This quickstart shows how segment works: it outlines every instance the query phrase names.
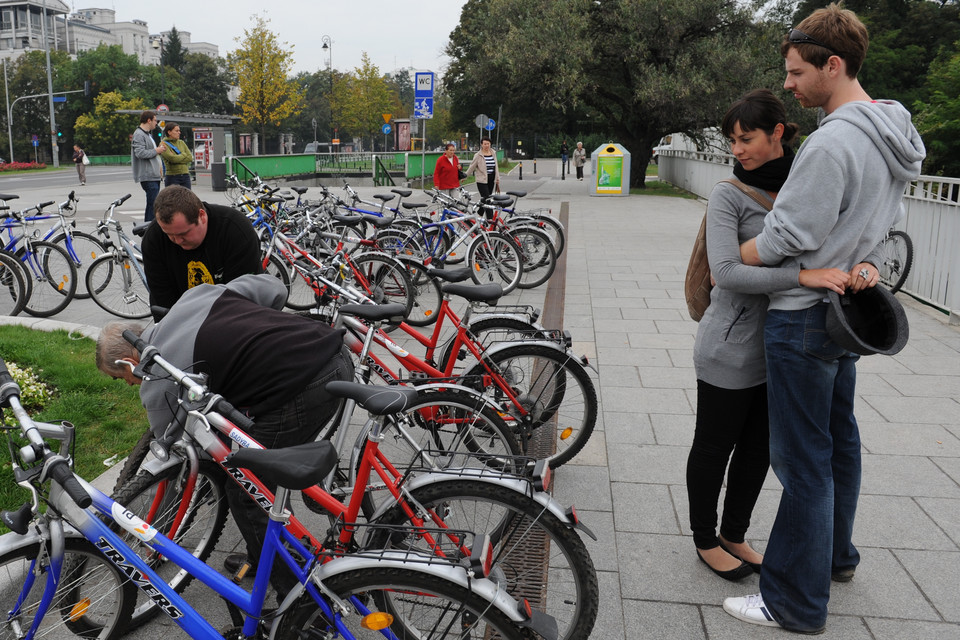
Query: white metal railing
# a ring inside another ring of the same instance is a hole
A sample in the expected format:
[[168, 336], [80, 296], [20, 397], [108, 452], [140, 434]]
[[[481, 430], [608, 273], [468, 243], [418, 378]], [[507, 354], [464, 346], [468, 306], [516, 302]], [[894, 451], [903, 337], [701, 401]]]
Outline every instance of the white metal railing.
[[[914, 261], [903, 290], [916, 298], [949, 312], [951, 324], [960, 324], [960, 252], [955, 248], [960, 247], [960, 178], [929, 176], [920, 176], [918, 180], [908, 184], [904, 195], [905, 218], [897, 227], [907, 232], [912, 241], [914, 249]], [[732, 174], [733, 157], [728, 154], [673, 150], [663, 150], [658, 153], [659, 179], [706, 198], [716, 183]]]

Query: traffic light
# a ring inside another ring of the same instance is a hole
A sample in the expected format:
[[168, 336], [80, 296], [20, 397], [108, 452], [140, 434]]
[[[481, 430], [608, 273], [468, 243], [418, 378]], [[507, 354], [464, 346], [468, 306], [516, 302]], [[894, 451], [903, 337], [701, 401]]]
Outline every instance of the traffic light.
[[56, 125], [56, 135], [58, 139], [58, 140], [62, 138], [63, 134], [61, 125], [57, 124], [59, 125]]

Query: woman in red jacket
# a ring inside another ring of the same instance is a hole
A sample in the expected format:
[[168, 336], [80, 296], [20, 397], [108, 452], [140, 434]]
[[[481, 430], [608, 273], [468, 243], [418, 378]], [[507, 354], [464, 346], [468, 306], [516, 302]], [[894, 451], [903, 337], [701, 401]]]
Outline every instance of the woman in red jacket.
[[451, 196], [454, 196], [453, 190], [460, 188], [459, 169], [459, 161], [455, 154], [455, 145], [449, 142], [445, 147], [444, 154], [438, 158], [435, 168], [433, 180], [435, 187]]

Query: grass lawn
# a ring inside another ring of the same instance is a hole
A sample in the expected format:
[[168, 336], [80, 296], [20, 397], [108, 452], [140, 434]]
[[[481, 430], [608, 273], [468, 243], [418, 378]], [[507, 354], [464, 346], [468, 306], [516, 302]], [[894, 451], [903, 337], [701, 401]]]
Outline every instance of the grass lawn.
[[[123, 459], [148, 426], [145, 413], [139, 400], [138, 389], [108, 378], [96, 369], [94, 357], [95, 342], [86, 338], [76, 339], [64, 331], [51, 332], [35, 331], [19, 326], [0, 326], [0, 357], [23, 367], [29, 367], [54, 390], [54, 396], [45, 409], [32, 415], [35, 420], [48, 422], [69, 421], [76, 426], [75, 453], [75, 471], [89, 481], [107, 470], [103, 461], [114, 456]], [[0, 453], [0, 507], [14, 510], [29, 497], [29, 493], [14, 484], [9, 452]]]
[[646, 179], [644, 189], [635, 188], [631, 188], [630, 193], [632, 195], [663, 196], [679, 197], [690, 199], [698, 199], [697, 195], [669, 184], [669, 183]]

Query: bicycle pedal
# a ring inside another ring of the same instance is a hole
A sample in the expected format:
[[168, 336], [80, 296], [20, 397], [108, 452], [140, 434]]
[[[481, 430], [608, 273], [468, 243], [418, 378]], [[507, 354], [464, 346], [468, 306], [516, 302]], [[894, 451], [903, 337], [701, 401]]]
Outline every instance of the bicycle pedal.
[[245, 562], [233, 577], [232, 579], [236, 584], [240, 584], [244, 578], [250, 571], [252, 567], [249, 562]]

